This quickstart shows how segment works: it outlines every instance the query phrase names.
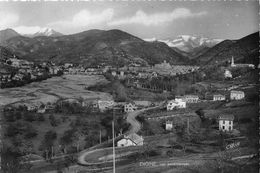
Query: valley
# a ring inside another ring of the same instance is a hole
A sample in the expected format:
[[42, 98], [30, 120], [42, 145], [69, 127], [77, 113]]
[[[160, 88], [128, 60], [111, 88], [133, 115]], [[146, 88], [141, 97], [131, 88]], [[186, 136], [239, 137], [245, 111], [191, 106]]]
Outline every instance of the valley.
[[[254, 33], [237, 40], [206, 40], [202, 38], [198, 39], [194, 37], [181, 36], [187, 46], [183, 50], [175, 46], [171, 47], [169, 41], [145, 41], [133, 35], [117, 29], [107, 30], [89, 30], [69, 35], [60, 34], [52, 36], [47, 34], [54, 31], [48, 29], [41, 32], [33, 36], [20, 35], [11, 30], [0, 31], [1, 79], [0, 101], [2, 125], [3, 150], [1, 152], [3, 158], [8, 158], [3, 164], [3, 169], [7, 172], [11, 170], [15, 172], [26, 173], [55, 173], [76, 171], [81, 173], [90, 172], [111, 172], [115, 163], [117, 172], [147, 172], [156, 173], [183, 172], [187, 173], [196, 172], [241, 172], [257, 170], [257, 144], [258, 94], [259, 83], [257, 82], [259, 73], [257, 45], [260, 33]], [[207, 45], [193, 45], [199, 42], [210, 43]]]

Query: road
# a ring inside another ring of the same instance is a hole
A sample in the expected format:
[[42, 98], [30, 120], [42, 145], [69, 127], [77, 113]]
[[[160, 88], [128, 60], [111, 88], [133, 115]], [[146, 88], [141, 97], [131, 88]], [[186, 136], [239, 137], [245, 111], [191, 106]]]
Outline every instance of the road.
[[[158, 106], [154, 107], [152, 107], [139, 110], [131, 112], [130, 111], [127, 115], [127, 122], [131, 125], [129, 130], [125, 133], [125, 135], [133, 133], [137, 133], [141, 128], [141, 124], [136, 120], [136, 117], [143, 112], [152, 109], [160, 107]], [[89, 150], [90, 149], [81, 152], [79, 155], [78, 159], [78, 163], [81, 165], [85, 165], [87, 166], [95, 164], [102, 164], [102, 162], [92, 163], [87, 162], [85, 159], [89, 154], [93, 154], [95, 152], [101, 152], [108, 149], [113, 149], [111, 148], [101, 148], [103, 149], [99, 149]]]

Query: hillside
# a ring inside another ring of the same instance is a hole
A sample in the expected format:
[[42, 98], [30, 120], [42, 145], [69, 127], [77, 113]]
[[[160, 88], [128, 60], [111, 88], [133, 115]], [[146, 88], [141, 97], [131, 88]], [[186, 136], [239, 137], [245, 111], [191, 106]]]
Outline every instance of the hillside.
[[20, 36], [17, 32], [11, 29], [4, 29], [6, 30], [1, 30], [0, 33], [0, 44], [11, 38], [18, 36]]
[[230, 40], [226, 40], [220, 43], [206, 51], [205, 53], [199, 56], [196, 60], [197, 64], [208, 65], [219, 64], [223, 64], [228, 63], [231, 59], [232, 55], [234, 58], [236, 63], [252, 63], [256, 65], [258, 64], [258, 60], [259, 52], [258, 54], [259, 48], [258, 46], [259, 42], [259, 32], [258, 32], [251, 34], [238, 40], [234, 40], [234, 41]]
[[182, 55], [189, 58], [189, 59], [193, 61], [198, 57], [202, 55], [210, 49], [211, 48], [202, 46], [200, 47], [194, 48], [193, 50], [189, 52], [185, 52], [175, 47], [172, 47], [173, 50]]
[[0, 62], [3, 61], [4, 61], [9, 58], [13, 58], [14, 56], [13, 52], [12, 52], [6, 48], [1, 46], [0, 47]]
[[164, 43], [156, 42], [146, 42], [141, 39], [120, 30], [111, 30], [107, 31], [99, 30], [90, 30], [71, 35], [65, 35], [58, 37], [48, 37], [44, 36], [32, 38], [22, 37], [22, 36], [9, 39], [2, 44], [9, 48], [22, 58], [32, 61], [39, 62], [51, 60], [57, 63], [61, 63], [68, 62], [78, 64], [83, 64], [84, 66], [97, 65], [102, 63], [115, 66], [133, 63], [143, 64], [153, 64], [162, 62], [165, 60], [173, 64], [187, 64], [189, 59], [173, 50]]

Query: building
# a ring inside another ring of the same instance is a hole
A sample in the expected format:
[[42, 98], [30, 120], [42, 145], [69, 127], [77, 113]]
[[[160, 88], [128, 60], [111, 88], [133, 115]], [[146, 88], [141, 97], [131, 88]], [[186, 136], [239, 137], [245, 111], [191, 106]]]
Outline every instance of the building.
[[166, 60], [164, 60], [163, 63], [159, 64], [155, 64], [154, 68], [159, 69], [165, 70], [169, 70], [173, 68], [172, 67], [168, 62], [167, 64]]
[[44, 107], [39, 108], [37, 111], [37, 113], [45, 113], [46, 111], [45, 105]]
[[25, 105], [27, 106], [27, 111], [33, 111], [37, 110], [38, 107], [34, 105], [30, 104]]
[[221, 101], [225, 100], [225, 95], [217, 94], [215, 95], [213, 95], [213, 101]]
[[120, 147], [135, 146], [141, 146], [143, 145], [143, 141], [144, 141], [143, 137], [136, 134], [137, 133], [133, 133], [131, 134], [126, 136], [126, 135], [122, 138], [124, 139], [122, 139], [117, 142], [117, 146]]
[[136, 106], [147, 107], [148, 107], [152, 104], [151, 101], [147, 101], [143, 100], [142, 101], [136, 100], [137, 101], [133, 101]]
[[112, 71], [111, 73], [113, 77], [114, 75], [114, 78], [117, 74], [117, 72], [116, 71]]
[[71, 63], [65, 63], [64, 66], [66, 68], [73, 67], [73, 64]]
[[232, 115], [221, 115], [221, 117], [220, 115], [218, 119], [219, 121], [219, 130], [222, 131], [231, 131], [233, 130], [233, 126], [234, 116]]
[[231, 90], [230, 97], [231, 100], [239, 100], [244, 99], [245, 95], [246, 94], [242, 91]]
[[231, 65], [229, 66], [234, 67], [246, 68], [246, 67], [250, 68], [254, 68], [255, 66], [252, 64], [235, 64], [233, 55], [231, 61]]
[[227, 78], [232, 78], [232, 74], [231, 71], [230, 71], [226, 69], [225, 68], [224, 77]]
[[185, 101], [188, 103], [197, 103], [199, 101], [199, 97], [196, 95], [186, 95], [182, 98], [184, 98], [184, 102]]
[[114, 101], [112, 100], [105, 100], [107, 101], [102, 100], [98, 100], [98, 107], [101, 112], [103, 112], [107, 110], [112, 108], [114, 104]]
[[134, 104], [130, 103], [126, 103], [124, 106], [124, 112], [132, 112], [136, 110], [136, 106]]
[[172, 100], [167, 103], [167, 110], [173, 110], [175, 108], [186, 108], [186, 102], [179, 99], [175, 100], [177, 99], [173, 100]]
[[173, 127], [173, 122], [168, 120], [167, 120], [165, 125], [165, 129], [168, 131], [171, 131]]

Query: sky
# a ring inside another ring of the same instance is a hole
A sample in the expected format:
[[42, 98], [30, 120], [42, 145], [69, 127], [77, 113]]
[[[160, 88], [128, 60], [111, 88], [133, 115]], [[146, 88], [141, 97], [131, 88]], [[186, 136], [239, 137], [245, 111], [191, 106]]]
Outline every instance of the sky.
[[94, 29], [108, 30], [111, 29], [119, 29], [144, 39], [149, 38], [166, 39], [175, 37], [179, 35], [193, 35], [211, 38], [230, 39], [238, 39], [257, 31], [258, 31], [258, 14], [259, 2], [253, 0], [213, 1], [148, 1], [124, 1], [112, 0], [110, 1], [67, 2], [0, 2], [0, 30], [11, 28], [23, 34], [35, 32], [41, 28], [48, 27], [64, 34], [71, 34], [87, 30]]

